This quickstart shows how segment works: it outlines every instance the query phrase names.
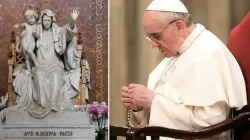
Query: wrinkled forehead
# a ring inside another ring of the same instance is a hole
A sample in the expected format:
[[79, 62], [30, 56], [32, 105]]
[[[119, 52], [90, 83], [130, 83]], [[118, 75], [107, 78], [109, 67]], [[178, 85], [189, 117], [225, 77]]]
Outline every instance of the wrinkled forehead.
[[160, 13], [155, 11], [146, 11], [143, 18], [143, 24], [144, 28], [146, 31], [147, 32], [156, 31], [160, 29], [165, 26], [166, 26], [166, 23], [163, 23], [161, 19], [160, 18]]
[[166, 16], [166, 12], [156, 11], [147, 11], [144, 13], [143, 22], [148, 23], [161, 23], [166, 24], [167, 19]]

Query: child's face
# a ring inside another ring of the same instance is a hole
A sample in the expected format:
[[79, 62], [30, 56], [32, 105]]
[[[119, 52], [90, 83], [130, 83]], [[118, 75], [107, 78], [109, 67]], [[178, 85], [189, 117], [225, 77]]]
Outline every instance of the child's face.
[[26, 16], [27, 23], [31, 25], [35, 24], [36, 20], [35, 16], [31, 15], [27, 15], [29, 16]]

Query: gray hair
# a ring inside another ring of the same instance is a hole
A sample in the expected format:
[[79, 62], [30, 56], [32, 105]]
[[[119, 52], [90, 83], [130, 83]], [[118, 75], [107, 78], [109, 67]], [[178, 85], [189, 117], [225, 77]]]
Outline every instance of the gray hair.
[[187, 27], [189, 27], [192, 23], [192, 19], [189, 13], [185, 13], [171, 12], [157, 12], [158, 14], [158, 18], [161, 22], [165, 23], [168, 22], [168, 23], [173, 21], [176, 20], [180, 20], [184, 22]]

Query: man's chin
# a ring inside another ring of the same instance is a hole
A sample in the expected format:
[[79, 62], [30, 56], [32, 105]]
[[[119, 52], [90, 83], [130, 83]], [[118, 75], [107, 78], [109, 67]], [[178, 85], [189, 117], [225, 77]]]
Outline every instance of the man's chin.
[[164, 57], [171, 58], [172, 56], [173, 55], [163, 53]]
[[176, 54], [163, 53], [165, 52], [161, 53], [165, 56], [163, 57], [171, 58], [172, 57], [176, 57], [178, 55]]

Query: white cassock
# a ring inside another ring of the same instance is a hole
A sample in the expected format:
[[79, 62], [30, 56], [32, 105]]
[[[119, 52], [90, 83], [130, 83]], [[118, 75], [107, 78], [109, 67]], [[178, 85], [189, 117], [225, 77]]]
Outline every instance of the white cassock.
[[[148, 88], [156, 93], [157, 93], [152, 102], [151, 110], [143, 110], [137, 113], [133, 113], [132, 118], [134, 124], [157, 126], [161, 126], [174, 129], [187, 130], [195, 130], [217, 124], [227, 119], [230, 115], [230, 109], [235, 108], [238, 110], [247, 104], [245, 82], [240, 68], [236, 60], [224, 44], [213, 34], [207, 30], [206, 30], [204, 26], [197, 24], [193, 32], [189, 35], [180, 48], [179, 57], [173, 58], [165, 58], [154, 70], [149, 76]], [[216, 139], [224, 140], [227, 139], [229, 133], [223, 133], [212, 138], [208, 138], [209, 140]], [[163, 75], [165, 67], [167, 66], [167, 74]], [[171, 140], [171, 138], [160, 138], [166, 140]]]

